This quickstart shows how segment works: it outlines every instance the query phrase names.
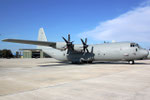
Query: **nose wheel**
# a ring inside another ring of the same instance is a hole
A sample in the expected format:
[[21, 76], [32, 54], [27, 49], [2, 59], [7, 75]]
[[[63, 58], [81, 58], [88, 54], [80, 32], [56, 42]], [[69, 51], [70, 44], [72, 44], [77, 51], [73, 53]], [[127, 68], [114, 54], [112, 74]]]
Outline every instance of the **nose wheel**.
[[134, 60], [130, 61], [127, 62], [130, 64], [135, 64]]

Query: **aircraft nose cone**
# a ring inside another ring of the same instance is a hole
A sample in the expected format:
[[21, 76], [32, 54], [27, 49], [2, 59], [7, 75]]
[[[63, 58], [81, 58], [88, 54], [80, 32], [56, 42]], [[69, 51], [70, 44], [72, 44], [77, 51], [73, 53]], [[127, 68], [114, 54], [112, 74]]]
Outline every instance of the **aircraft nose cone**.
[[147, 57], [149, 60], [150, 58], [150, 51], [148, 51], [149, 53]]
[[146, 57], [149, 55], [149, 51], [147, 50], [142, 50], [142, 54], [145, 58]]

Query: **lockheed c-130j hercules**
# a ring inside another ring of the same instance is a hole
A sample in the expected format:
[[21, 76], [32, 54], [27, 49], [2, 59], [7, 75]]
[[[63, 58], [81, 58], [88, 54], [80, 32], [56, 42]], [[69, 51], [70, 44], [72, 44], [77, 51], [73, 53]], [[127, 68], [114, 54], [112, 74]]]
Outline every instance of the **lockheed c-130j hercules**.
[[82, 44], [73, 44], [73, 41], [70, 40], [70, 34], [68, 35], [68, 39], [62, 37], [64, 41], [65, 42], [48, 42], [43, 29], [44, 28], [40, 28], [38, 37], [38, 41], [27, 40], [13, 39], [4, 39], [3, 41], [7, 42], [11, 42], [18, 43], [27, 44], [38, 45], [38, 49], [42, 49], [43, 51], [44, 52], [54, 58], [61, 61], [68, 61], [74, 63], [91, 63], [94, 61], [128, 61], [128, 63], [133, 64], [134, 64], [134, 60], [150, 59], [150, 52], [147, 50], [140, 47], [137, 43], [131, 42], [124, 42], [108, 43], [92, 45], [88, 45], [87, 42], [87, 37], [85, 40], [81, 39]]

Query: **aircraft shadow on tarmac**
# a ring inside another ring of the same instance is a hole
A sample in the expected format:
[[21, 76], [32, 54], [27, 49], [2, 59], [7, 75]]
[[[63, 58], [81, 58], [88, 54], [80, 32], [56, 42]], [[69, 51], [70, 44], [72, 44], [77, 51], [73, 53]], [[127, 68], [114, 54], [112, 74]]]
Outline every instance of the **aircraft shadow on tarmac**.
[[102, 64], [111, 65], [109, 64], [114, 65], [120, 65], [118, 64], [122, 65], [120, 64], [127, 65], [132, 65], [130, 66], [135, 65], [150, 65], [150, 63], [147, 63], [135, 62], [135, 64], [130, 64], [126, 62], [95, 62], [92, 64]]
[[[40, 64], [37, 66], [42, 67], [51, 67], [60, 66], [73, 65], [80, 65], [78, 64], [73, 64], [68, 62], [64, 62], [58, 61], [60, 62], [50, 62], [42, 63], [42, 65]], [[44, 65], [43, 66], [43, 64], [44, 64]]]
[[[75, 65], [79, 65], [77, 66], [82, 65], [80, 66], [85, 65], [93, 65], [91, 64], [95, 65], [97, 64], [102, 65], [103, 64], [104, 66], [104, 64], [108, 65], [112, 64], [110, 65], [119, 65], [120, 64], [129, 65], [131, 64], [129, 64], [126, 62], [93, 62], [92, 64], [82, 63], [84, 64], [74, 64], [67, 62], [48, 62], [50, 63], [46, 62], [49, 63], [44, 65], [39, 65], [39, 67], [49, 67], [62, 66]], [[150, 65], [150, 63], [145, 63], [135, 62], [137, 63], [133, 64], [134, 65]], [[131, 65], [132, 66], [132, 63]]]

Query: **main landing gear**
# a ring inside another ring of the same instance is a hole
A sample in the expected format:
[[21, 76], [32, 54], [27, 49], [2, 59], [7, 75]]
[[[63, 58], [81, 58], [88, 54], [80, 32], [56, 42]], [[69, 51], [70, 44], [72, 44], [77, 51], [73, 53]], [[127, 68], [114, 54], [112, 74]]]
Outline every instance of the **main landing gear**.
[[128, 61], [129, 64], [135, 64], [134, 60], [130, 60], [132, 61]]
[[92, 64], [94, 62], [92, 61], [81, 61], [83, 62], [76, 61], [72, 61], [72, 64]]

